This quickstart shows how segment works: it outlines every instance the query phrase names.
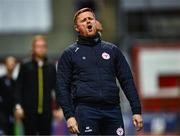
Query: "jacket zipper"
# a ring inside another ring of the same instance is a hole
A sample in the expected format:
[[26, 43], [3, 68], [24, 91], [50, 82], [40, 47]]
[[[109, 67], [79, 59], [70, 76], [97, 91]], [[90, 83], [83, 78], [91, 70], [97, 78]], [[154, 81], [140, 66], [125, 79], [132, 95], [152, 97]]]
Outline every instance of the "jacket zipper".
[[96, 70], [97, 75], [98, 79], [98, 83], [97, 81], [98, 85], [98, 86], [100, 90], [99, 91], [99, 95], [102, 99], [102, 92], [101, 81], [100, 83], [101, 79], [101, 76], [99, 71], [98, 58], [98, 54], [96, 53], [96, 49], [98, 45], [97, 45], [93, 47], [92, 46], [93, 53], [95, 57], [93, 58], [95, 58]]

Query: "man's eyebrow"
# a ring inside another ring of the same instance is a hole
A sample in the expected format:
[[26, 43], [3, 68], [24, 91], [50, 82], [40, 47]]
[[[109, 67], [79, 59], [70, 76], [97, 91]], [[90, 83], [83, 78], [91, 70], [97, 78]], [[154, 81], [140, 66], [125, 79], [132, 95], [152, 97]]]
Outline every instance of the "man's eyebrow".
[[86, 18], [82, 18], [82, 19], [79, 20], [82, 21], [86, 20]]

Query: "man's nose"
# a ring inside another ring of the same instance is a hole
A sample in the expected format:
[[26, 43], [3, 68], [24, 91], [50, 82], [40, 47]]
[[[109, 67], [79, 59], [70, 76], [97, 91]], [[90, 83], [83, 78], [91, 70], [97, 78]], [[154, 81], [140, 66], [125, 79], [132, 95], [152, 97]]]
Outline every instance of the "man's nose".
[[87, 23], [90, 23], [90, 21], [91, 20], [87, 19]]
[[90, 23], [90, 21], [87, 21], [87, 25], [91, 24]]

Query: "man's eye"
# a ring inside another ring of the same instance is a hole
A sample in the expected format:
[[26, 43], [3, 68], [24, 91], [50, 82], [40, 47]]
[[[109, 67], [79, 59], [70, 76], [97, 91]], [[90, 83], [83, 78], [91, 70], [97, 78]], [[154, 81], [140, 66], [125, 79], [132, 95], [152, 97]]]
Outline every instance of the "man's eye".
[[94, 19], [90, 17], [87, 19], [92, 20]]
[[81, 19], [81, 22], [85, 22], [86, 20], [87, 19], [83, 19], [82, 21]]

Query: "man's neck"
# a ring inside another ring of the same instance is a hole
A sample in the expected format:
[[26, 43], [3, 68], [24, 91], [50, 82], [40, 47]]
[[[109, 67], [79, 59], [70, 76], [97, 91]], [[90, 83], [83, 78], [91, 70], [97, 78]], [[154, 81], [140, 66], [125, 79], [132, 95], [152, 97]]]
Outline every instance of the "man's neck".
[[12, 78], [12, 71], [8, 71], [7, 74], [7, 78], [10, 79]]
[[45, 60], [44, 59], [44, 57], [42, 57], [34, 56], [34, 58], [37, 62]]
[[99, 34], [97, 33], [95, 36], [91, 37], [87, 37], [80, 35], [78, 37], [77, 43], [82, 45], [93, 46], [94, 46], [101, 42], [101, 38]]

